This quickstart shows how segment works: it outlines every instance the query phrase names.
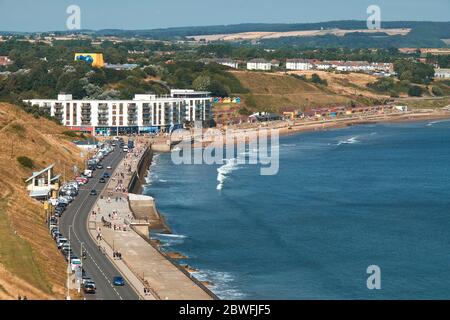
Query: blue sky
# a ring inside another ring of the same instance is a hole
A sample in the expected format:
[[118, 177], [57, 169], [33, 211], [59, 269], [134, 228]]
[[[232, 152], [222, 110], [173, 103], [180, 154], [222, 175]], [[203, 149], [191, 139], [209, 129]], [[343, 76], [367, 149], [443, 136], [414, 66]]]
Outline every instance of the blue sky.
[[67, 17], [66, 8], [73, 3], [81, 7], [81, 26], [85, 29], [100, 29], [109, 28], [132, 29], [146, 29], [185, 26], [204, 25], [231, 24], [251, 22], [284, 23], [323, 22], [321, 21], [356, 19], [364, 21], [367, 17], [366, 10], [369, 5], [373, 4], [380, 5], [383, 21], [406, 20], [449, 21], [450, 5], [450, 0], [219, 0], [122, 0], [0, 0], [0, 31], [36, 31], [65, 30]]

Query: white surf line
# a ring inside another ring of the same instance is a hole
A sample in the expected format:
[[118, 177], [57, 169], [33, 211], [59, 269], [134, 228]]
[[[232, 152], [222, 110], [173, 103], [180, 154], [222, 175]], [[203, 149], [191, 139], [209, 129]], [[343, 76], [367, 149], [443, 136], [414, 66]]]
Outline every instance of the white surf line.
[[[80, 211], [80, 210], [86, 202], [89, 197], [89, 195], [88, 194], [83, 201], [77, 209], [73, 217], [72, 222], [72, 231], [74, 234], [77, 240], [80, 244], [81, 246], [81, 242], [73, 226], [78, 215]], [[105, 274], [104, 272], [92, 257], [92, 255], [87, 251], [88, 254], [100, 272], [104, 277], [109, 285], [112, 287], [114, 292], [116, 293], [120, 300], [124, 300], [123, 299], [111, 282]], [[120, 153], [114, 158], [114, 160], [118, 159], [116, 158], [121, 155]], [[94, 186], [94, 187], [99, 186], [97, 182]], [[89, 230], [88, 228], [88, 233], [90, 237], [90, 234]], [[89, 213], [88, 216], [89, 218]]]

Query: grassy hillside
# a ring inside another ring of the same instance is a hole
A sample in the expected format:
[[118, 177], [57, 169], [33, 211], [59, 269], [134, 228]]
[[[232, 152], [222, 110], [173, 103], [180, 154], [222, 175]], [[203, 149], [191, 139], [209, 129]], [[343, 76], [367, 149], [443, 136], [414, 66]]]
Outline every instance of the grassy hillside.
[[[368, 82], [374, 81], [374, 77], [366, 75], [341, 75], [324, 72], [315, 72], [328, 81], [328, 86], [314, 84], [309, 81], [296, 78], [292, 75], [280, 73], [246, 72], [238, 71], [232, 72], [238, 79], [244, 87], [250, 90], [250, 94], [241, 95], [247, 108], [253, 111], [269, 110], [274, 111], [281, 111], [294, 108], [303, 110], [309, 107], [326, 106], [349, 104], [353, 101], [357, 103], [374, 103], [375, 100], [386, 99], [386, 96], [376, 95], [368, 90], [365, 86]], [[295, 72], [296, 75], [303, 74], [309, 79], [313, 72]]]
[[45, 217], [42, 206], [39, 202], [32, 200], [29, 196], [23, 179], [31, 175], [33, 169], [24, 168], [17, 160], [18, 157], [25, 156], [33, 160], [36, 170], [56, 162], [56, 172], [62, 172], [65, 165], [67, 173], [74, 164], [81, 166], [82, 162], [78, 148], [70, 142], [64, 134], [64, 128], [50, 121], [41, 118], [37, 119], [16, 106], [0, 103], [0, 173], [0, 295], [0, 299], [16, 299], [18, 295], [26, 295], [30, 299], [44, 299], [63, 298], [65, 281], [65, 263], [51, 238], [45, 225]]

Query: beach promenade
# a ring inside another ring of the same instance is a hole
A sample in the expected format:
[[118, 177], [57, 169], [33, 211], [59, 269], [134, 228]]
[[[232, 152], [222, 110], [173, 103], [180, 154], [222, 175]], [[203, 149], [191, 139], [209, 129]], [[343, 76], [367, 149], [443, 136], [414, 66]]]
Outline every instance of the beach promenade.
[[[142, 230], [148, 229], [149, 223], [141, 220], [136, 220], [130, 208], [128, 196], [128, 187], [134, 175], [139, 169], [140, 160], [146, 152], [146, 146], [138, 142], [134, 151], [124, 158], [113, 173], [98, 201], [90, 214], [88, 221], [88, 227], [91, 235], [97, 242], [99, 246], [121, 272], [128, 282], [139, 294], [141, 299], [152, 300], [213, 300], [213, 295], [186, 272], [171, 261], [169, 257], [164, 254], [151, 244]], [[134, 196], [135, 201], [148, 201], [145, 196]]]

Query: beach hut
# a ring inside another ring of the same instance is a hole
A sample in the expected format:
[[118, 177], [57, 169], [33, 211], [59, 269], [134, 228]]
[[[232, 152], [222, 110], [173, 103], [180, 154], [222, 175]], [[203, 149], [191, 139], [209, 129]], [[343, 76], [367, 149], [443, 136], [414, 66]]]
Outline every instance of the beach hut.
[[25, 182], [28, 184], [27, 189], [30, 193], [29, 194], [33, 199], [40, 200], [44, 200], [48, 199], [51, 195], [52, 190], [59, 190], [59, 183], [60, 175], [53, 176], [53, 169], [55, 165], [53, 163], [52, 165], [38, 172], [34, 172], [33, 175], [28, 178]]

